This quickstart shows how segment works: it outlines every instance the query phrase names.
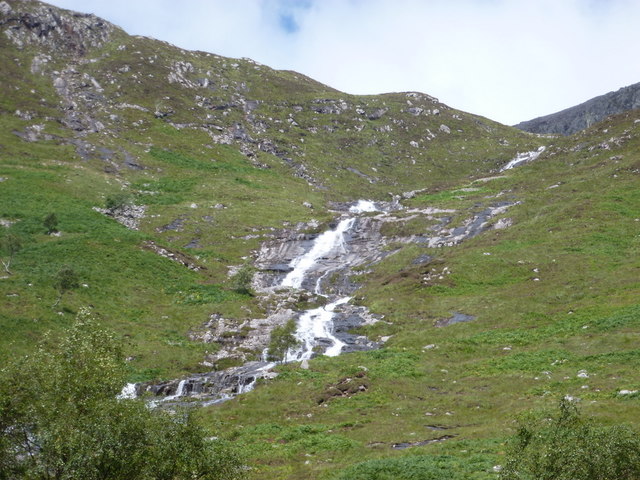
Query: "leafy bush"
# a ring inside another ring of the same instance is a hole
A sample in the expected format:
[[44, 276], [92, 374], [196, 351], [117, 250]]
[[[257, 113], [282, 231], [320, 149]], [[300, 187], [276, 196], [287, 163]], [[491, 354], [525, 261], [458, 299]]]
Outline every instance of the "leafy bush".
[[120, 192], [115, 194], [107, 196], [105, 200], [105, 208], [112, 212], [119, 210], [130, 205], [133, 201], [131, 195], [125, 192]]
[[58, 219], [55, 213], [50, 213], [44, 217], [43, 222], [43, 226], [45, 227], [47, 235], [57, 232]]
[[601, 426], [583, 418], [574, 402], [564, 399], [559, 403], [559, 412], [551, 414], [528, 414], [521, 418], [516, 436], [511, 441], [506, 463], [500, 476], [501, 480], [628, 480], [640, 478], [640, 440], [635, 432], [626, 426]]
[[159, 479], [173, 480], [198, 478], [203, 480], [236, 479], [240, 471], [239, 460], [226, 444], [209, 439], [205, 431], [187, 414], [170, 415], [166, 412], [148, 409], [141, 400], [118, 399], [117, 395], [125, 381], [125, 365], [120, 344], [111, 333], [101, 329], [86, 310], [82, 310], [64, 338], [42, 344], [35, 354], [11, 363], [0, 371], [0, 480], [33, 479], [136, 480]]
[[231, 280], [231, 287], [235, 292], [247, 295], [252, 295], [251, 287], [255, 270], [251, 265], [247, 264], [241, 266], [233, 276]]
[[272, 330], [268, 347], [268, 356], [270, 360], [279, 361], [284, 361], [286, 354], [289, 349], [293, 348], [299, 344], [299, 340], [295, 337], [296, 327], [296, 323], [294, 319], [290, 319], [286, 324], [276, 327]]
[[78, 274], [70, 266], [63, 266], [55, 275], [53, 286], [58, 292], [58, 297], [54, 305], [55, 306], [59, 304], [64, 294], [68, 291], [80, 286]]

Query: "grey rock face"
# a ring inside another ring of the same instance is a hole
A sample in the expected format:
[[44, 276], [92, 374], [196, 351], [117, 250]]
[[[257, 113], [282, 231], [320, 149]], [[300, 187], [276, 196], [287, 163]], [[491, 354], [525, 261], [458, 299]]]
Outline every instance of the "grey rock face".
[[4, 29], [4, 33], [17, 47], [22, 48], [27, 45], [39, 45], [55, 50], [56, 54], [66, 53], [76, 55], [83, 55], [89, 48], [101, 46], [108, 40], [115, 27], [111, 24], [93, 15], [81, 14], [54, 8], [44, 5], [32, 4], [33, 8], [25, 2], [19, 9], [23, 11], [14, 10], [5, 1], [0, 6], [0, 28]]
[[545, 116], [519, 123], [514, 127], [533, 133], [570, 135], [586, 128], [612, 115], [640, 108], [640, 83], [637, 83], [589, 100], [579, 105]]

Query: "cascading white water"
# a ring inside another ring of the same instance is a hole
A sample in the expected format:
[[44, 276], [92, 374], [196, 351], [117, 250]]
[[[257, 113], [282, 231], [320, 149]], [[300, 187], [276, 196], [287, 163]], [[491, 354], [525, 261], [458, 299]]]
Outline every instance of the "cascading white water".
[[184, 379], [179, 382], [178, 386], [174, 395], [167, 396], [164, 400], [165, 401], [170, 401], [183, 396], [184, 394], [185, 386], [187, 382], [188, 381]]
[[545, 150], [546, 146], [542, 146], [537, 149], [538, 150], [520, 153], [517, 153], [516, 157], [507, 163], [500, 171], [501, 172], [511, 169], [523, 163], [530, 162], [537, 159]]
[[349, 208], [349, 212], [358, 214], [359, 213], [372, 212], [381, 211], [376, 207], [375, 203], [369, 200], [359, 200], [357, 203]]
[[136, 384], [134, 383], [127, 383], [120, 393], [121, 394], [118, 394], [116, 398], [119, 399], [135, 399], [137, 396], [136, 388]]
[[338, 248], [343, 247], [344, 239], [344, 233], [350, 229], [355, 219], [350, 218], [341, 220], [335, 230], [330, 230], [323, 233], [317, 237], [311, 249], [303, 255], [294, 259], [290, 265], [293, 269], [281, 282], [281, 286], [286, 287], [300, 288], [304, 279], [305, 274], [316, 264], [319, 259]]
[[[307, 274], [311, 271], [321, 270], [322, 274], [317, 278], [313, 292], [327, 298], [322, 292], [322, 281], [341, 266], [326, 270], [318, 267], [322, 260], [330, 255], [339, 257], [341, 253], [346, 253], [345, 242], [345, 234], [354, 226], [355, 218], [345, 218], [340, 221], [335, 229], [327, 231], [317, 237], [309, 251], [291, 261], [291, 272], [285, 276], [280, 285], [284, 287], [301, 288]], [[332, 344], [323, 352], [326, 356], [338, 356], [346, 344], [336, 337], [333, 332], [333, 320], [336, 307], [350, 301], [351, 297], [341, 297], [321, 307], [309, 310], [302, 314], [298, 321], [296, 336], [300, 342], [300, 346], [287, 352], [284, 362], [303, 361], [310, 359], [313, 355], [319, 339], [327, 340]], [[267, 349], [262, 352], [262, 365], [248, 373], [239, 376], [235, 394], [222, 393], [216, 398], [203, 402], [203, 406], [212, 405], [223, 402], [237, 395], [251, 391], [254, 387], [258, 378], [264, 377], [277, 363], [268, 362]], [[170, 402], [186, 395], [187, 378], [179, 382], [175, 393], [160, 400], [147, 401], [149, 408], [154, 408], [165, 402]], [[353, 214], [380, 211], [372, 201], [361, 200], [356, 204], [350, 207], [349, 212]], [[126, 384], [118, 398], [135, 398], [136, 394], [135, 384]], [[244, 383], [251, 376], [251, 381]]]
[[[260, 377], [259, 372], [267, 372], [277, 364], [273, 362], [270, 362], [252, 372], [252, 380], [248, 383], [244, 383], [244, 379], [245, 378], [241, 377], [238, 382], [237, 394], [241, 394], [246, 393], [250, 391], [254, 388], [257, 381]], [[266, 360], [266, 354], [267, 353], [263, 352], [263, 360], [267, 361]]]
[[[336, 356], [340, 354], [345, 344], [333, 334], [333, 320], [335, 308], [350, 301], [351, 297], [342, 297], [324, 306], [309, 310], [302, 314], [298, 320], [296, 336], [300, 344], [297, 348], [289, 350], [285, 356], [285, 362], [309, 360], [313, 354], [319, 338], [329, 340], [332, 344], [325, 350], [324, 355], [331, 356]], [[345, 243], [344, 236], [353, 226], [356, 218], [347, 218], [340, 221], [336, 229], [327, 231], [317, 237], [312, 247], [308, 252], [292, 261], [290, 265], [293, 269], [281, 282], [281, 286], [297, 288], [301, 287], [307, 273], [314, 268], [323, 257], [341, 250], [345, 253]], [[378, 211], [377, 207], [373, 202], [366, 200], [360, 200], [357, 204], [350, 207], [349, 212], [355, 214]], [[315, 285], [314, 293], [324, 296], [321, 290], [322, 280], [334, 270], [329, 270], [318, 278]]]
[[336, 301], [321, 307], [310, 310], [301, 315], [298, 321], [296, 336], [300, 343], [299, 347], [288, 351], [285, 358], [285, 362], [308, 360], [312, 357], [317, 338], [325, 338], [331, 341], [332, 345], [324, 351], [324, 355], [331, 356], [336, 356], [340, 354], [345, 343], [339, 340], [333, 333], [333, 321], [334, 311], [337, 306], [348, 302], [351, 297], [343, 297]]

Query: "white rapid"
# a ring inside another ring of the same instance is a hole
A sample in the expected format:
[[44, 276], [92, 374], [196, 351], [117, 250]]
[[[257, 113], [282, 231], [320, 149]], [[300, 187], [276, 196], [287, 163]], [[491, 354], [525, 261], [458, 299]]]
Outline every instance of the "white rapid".
[[[315, 348], [321, 342], [317, 340], [329, 341], [330, 345], [324, 350], [324, 355], [331, 356], [336, 356], [340, 354], [345, 344], [334, 335], [334, 328], [333, 321], [335, 308], [350, 301], [351, 297], [341, 297], [323, 306], [306, 311], [298, 319], [296, 334], [299, 344], [297, 348], [288, 350], [284, 362], [309, 360], [315, 352]], [[297, 258], [293, 259], [290, 265], [293, 270], [287, 274], [281, 283], [283, 287], [301, 288], [307, 272], [316, 270], [320, 261], [330, 254], [334, 256], [346, 253], [345, 244], [345, 235], [353, 226], [356, 218], [345, 218], [340, 221], [335, 230], [326, 231], [317, 237], [309, 251]], [[357, 204], [349, 208], [349, 212], [354, 214], [379, 211], [374, 203], [367, 200], [360, 200]], [[322, 291], [322, 280], [334, 270], [328, 270], [317, 279], [315, 284], [314, 293], [328, 298]]]
[[318, 260], [335, 250], [342, 248], [344, 251], [344, 233], [350, 229], [356, 219], [348, 218], [340, 221], [336, 229], [327, 231], [317, 237], [311, 249], [300, 257], [293, 259], [290, 265], [293, 269], [281, 282], [281, 286], [286, 287], [301, 288], [305, 275], [309, 270], [317, 264]]
[[171, 401], [183, 396], [184, 394], [185, 386], [187, 381], [188, 380], [184, 379], [179, 382], [179, 383], [175, 394], [173, 395], [168, 396], [163, 399], [163, 401]]
[[532, 161], [538, 158], [545, 150], [545, 146], [539, 146], [538, 150], [534, 151], [519, 153], [500, 170], [502, 172], [513, 168], [520, 165], [520, 164]]
[[[324, 294], [322, 286], [325, 279], [329, 278], [330, 274], [348, 266], [348, 246], [345, 236], [354, 225], [358, 214], [380, 211], [372, 201], [361, 200], [347, 210], [351, 216], [341, 219], [335, 229], [324, 232], [316, 238], [308, 251], [293, 259], [290, 263], [291, 270], [281, 282], [279, 286], [297, 289], [308, 288], [318, 295], [327, 298], [328, 303], [323, 306], [306, 311], [299, 317], [295, 334], [300, 343], [297, 348], [289, 350], [285, 356], [284, 362], [307, 361], [322, 347], [322, 354], [329, 356], [338, 356], [347, 344], [337, 338], [334, 331], [334, 317], [336, 308], [350, 301], [352, 297]], [[215, 398], [208, 397], [199, 404], [206, 406], [221, 403], [236, 396], [253, 390], [258, 379], [271, 377], [270, 372], [277, 363], [268, 361], [268, 347], [263, 350], [261, 361], [249, 362], [245, 365], [214, 373], [221, 375], [212, 383], [223, 385], [225, 390], [216, 394]], [[148, 401], [148, 406], [152, 408], [181, 403], [185, 397], [194, 397], [203, 398], [201, 385], [212, 380], [210, 374], [203, 375], [180, 380], [174, 393], [161, 399]], [[127, 384], [117, 398], [135, 398], [137, 387], [133, 384]]]
[[134, 383], [127, 383], [123, 388], [120, 394], [118, 394], [116, 398], [119, 399], [135, 399], [137, 396], [136, 388], [136, 384]]

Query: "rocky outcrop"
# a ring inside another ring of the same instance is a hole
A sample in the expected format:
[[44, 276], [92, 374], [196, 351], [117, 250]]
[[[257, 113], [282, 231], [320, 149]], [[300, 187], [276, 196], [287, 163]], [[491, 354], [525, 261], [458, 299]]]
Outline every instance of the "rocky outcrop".
[[29, 45], [35, 45], [47, 48], [58, 56], [65, 54], [72, 55], [83, 55], [91, 48], [99, 47], [108, 41], [115, 27], [111, 24], [93, 15], [78, 13], [60, 9], [35, 2], [11, 2], [1, 1], [0, 6], [0, 27], [3, 31], [5, 36], [19, 48], [23, 48]]
[[570, 135], [589, 127], [611, 115], [635, 109], [640, 108], [640, 82], [594, 98], [579, 105], [545, 116], [516, 124], [516, 128], [533, 133]]

